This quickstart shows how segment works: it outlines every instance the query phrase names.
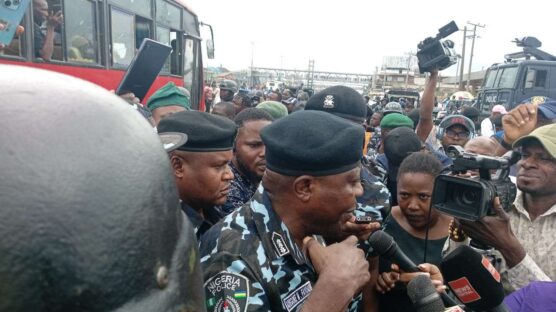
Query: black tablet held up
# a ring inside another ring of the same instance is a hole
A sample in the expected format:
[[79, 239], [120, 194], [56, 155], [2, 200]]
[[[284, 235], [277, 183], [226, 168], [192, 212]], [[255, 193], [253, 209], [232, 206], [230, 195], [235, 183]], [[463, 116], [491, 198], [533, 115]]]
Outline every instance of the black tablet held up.
[[120, 95], [131, 92], [142, 101], [152, 84], [163, 67], [172, 50], [171, 46], [146, 38], [145, 38], [127, 70], [124, 76], [116, 90], [116, 94]]

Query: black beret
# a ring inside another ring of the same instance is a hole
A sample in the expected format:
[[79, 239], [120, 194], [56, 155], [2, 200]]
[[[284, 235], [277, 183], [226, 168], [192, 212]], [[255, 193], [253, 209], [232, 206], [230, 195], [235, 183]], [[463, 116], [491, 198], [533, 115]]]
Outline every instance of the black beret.
[[395, 166], [399, 166], [406, 157], [412, 153], [417, 152], [421, 150], [422, 145], [421, 141], [415, 132], [411, 128], [405, 127], [399, 127], [390, 131], [386, 137], [384, 143], [384, 152], [389, 162]]
[[305, 106], [305, 110], [315, 110], [328, 112], [343, 118], [349, 119], [361, 123], [365, 122], [366, 118], [367, 105], [363, 97], [354, 89], [344, 86], [332, 86], [321, 91], [310, 97]]
[[232, 149], [237, 130], [235, 123], [228, 119], [217, 115], [196, 111], [181, 111], [162, 119], [157, 127], [159, 134], [170, 132], [175, 132], [187, 134], [187, 142], [176, 149], [180, 150], [196, 152], [207, 152], [231, 150]]
[[327, 113], [316, 111], [300, 111], [275, 121], [262, 130], [261, 136], [266, 148], [266, 167], [275, 172], [289, 176], [298, 176], [302, 175], [323, 176], [337, 174], [351, 170], [360, 164], [365, 132], [362, 126], [353, 123]]

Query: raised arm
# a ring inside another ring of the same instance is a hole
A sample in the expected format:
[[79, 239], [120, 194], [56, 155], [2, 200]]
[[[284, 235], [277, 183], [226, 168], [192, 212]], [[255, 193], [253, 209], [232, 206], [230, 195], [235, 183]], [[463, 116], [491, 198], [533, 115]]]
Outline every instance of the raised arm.
[[419, 122], [416, 128], [416, 132], [419, 138], [424, 142], [428, 136], [433, 127], [433, 120], [434, 98], [438, 75], [438, 71], [435, 70], [431, 72], [430, 76], [426, 85], [421, 102], [420, 107], [420, 117]]

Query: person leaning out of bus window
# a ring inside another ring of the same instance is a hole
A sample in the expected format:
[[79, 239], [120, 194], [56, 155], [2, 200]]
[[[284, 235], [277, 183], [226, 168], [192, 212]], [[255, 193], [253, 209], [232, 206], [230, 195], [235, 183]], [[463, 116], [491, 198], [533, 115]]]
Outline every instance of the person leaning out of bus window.
[[[63, 23], [63, 18], [62, 11], [55, 12], [49, 11], [48, 2], [45, 0], [33, 0], [34, 34], [34, 43], [35, 57], [39, 57], [49, 62], [54, 52], [54, 44], [55, 28], [59, 26]], [[46, 23], [46, 34], [41, 29], [42, 23]]]

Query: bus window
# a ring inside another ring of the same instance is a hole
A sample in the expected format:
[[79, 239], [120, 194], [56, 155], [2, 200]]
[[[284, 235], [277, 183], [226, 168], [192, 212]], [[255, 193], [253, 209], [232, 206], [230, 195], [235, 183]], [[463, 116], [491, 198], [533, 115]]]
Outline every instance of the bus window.
[[157, 0], [156, 3], [157, 13], [156, 15], [158, 23], [161, 23], [176, 29], [181, 29], [181, 10], [177, 7], [166, 2], [162, 0]]
[[113, 8], [111, 10], [111, 24], [112, 62], [114, 66], [125, 66], [129, 65], [133, 58], [135, 52], [134, 33], [134, 26], [133, 15], [122, 12]]
[[73, 0], [71, 1], [65, 1], [65, 5], [64, 9], [65, 13], [66, 46], [67, 60], [75, 62], [98, 63], [97, 46], [95, 20], [95, 3], [88, 0]]
[[517, 66], [513, 67], [507, 67], [503, 68], [502, 74], [500, 76], [498, 88], [513, 88], [515, 84], [518, 68]]
[[[158, 41], [165, 44], [170, 45], [170, 29], [161, 26], [157, 26], [157, 41]], [[165, 64], [161, 71], [161, 72], [165, 73], [169, 73], [170, 71], [170, 59], [168, 59]], [[173, 50], [175, 50], [175, 47], [172, 47]]]
[[151, 24], [149, 20], [138, 16], [135, 16], [135, 43], [136, 49], [139, 49], [143, 41], [143, 39], [147, 38], [151, 38]]
[[184, 66], [184, 87], [188, 89], [191, 93], [192, 83], [194, 78], [194, 67], [195, 63], [194, 54], [194, 40], [190, 38], [186, 38], [185, 42], [184, 57], [185, 61]]
[[39, 58], [45, 61], [56, 60], [63, 60], [62, 39], [62, 29], [64, 21], [61, 2], [60, 0], [35, 0], [32, 2], [33, 16], [33, 31], [34, 57]]
[[172, 30], [170, 33], [170, 43], [172, 47], [172, 52], [170, 56], [170, 73], [173, 75], [181, 75], [182, 73], [181, 67], [182, 61], [182, 41], [181, 39], [182, 37], [180, 32], [174, 31]]
[[525, 87], [526, 89], [535, 88], [546, 88], [547, 76], [547, 70], [540, 70], [529, 68], [528, 68], [526, 76]]
[[146, 17], [150, 17], [152, 16], [151, 11], [151, 0], [111, 0], [111, 2], [117, 5], [122, 8], [125, 8], [138, 14], [142, 15]]

